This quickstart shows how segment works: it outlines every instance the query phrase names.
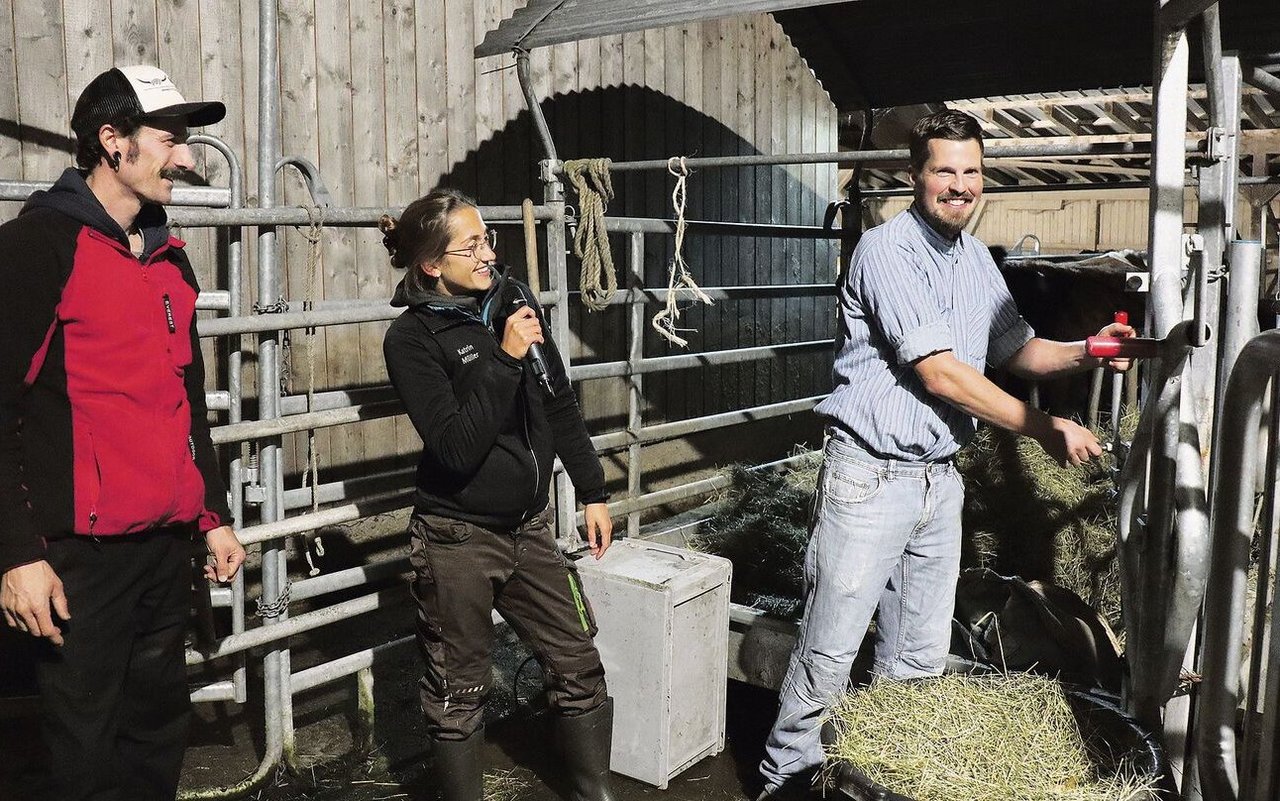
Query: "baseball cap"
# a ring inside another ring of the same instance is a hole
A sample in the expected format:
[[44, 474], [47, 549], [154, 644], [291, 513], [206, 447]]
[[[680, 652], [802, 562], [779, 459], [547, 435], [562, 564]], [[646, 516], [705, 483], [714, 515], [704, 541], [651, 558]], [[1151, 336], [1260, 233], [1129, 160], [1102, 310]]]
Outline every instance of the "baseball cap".
[[164, 70], [148, 65], [136, 65], [110, 69], [98, 75], [85, 88], [77, 101], [72, 118], [72, 127], [79, 138], [94, 136], [103, 125], [129, 117], [184, 118], [188, 126], [202, 126], [220, 121], [226, 114], [225, 104], [217, 101], [186, 101]]

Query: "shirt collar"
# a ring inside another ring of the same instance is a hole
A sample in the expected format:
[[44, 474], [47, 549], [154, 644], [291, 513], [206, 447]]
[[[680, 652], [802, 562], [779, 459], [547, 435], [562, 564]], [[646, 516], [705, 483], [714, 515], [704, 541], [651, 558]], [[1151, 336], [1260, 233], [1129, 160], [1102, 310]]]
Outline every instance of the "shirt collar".
[[908, 209], [927, 243], [941, 254], [946, 255], [952, 255], [963, 250], [962, 241], [965, 235], [962, 230], [954, 240], [947, 238], [935, 230], [924, 218], [913, 202]]

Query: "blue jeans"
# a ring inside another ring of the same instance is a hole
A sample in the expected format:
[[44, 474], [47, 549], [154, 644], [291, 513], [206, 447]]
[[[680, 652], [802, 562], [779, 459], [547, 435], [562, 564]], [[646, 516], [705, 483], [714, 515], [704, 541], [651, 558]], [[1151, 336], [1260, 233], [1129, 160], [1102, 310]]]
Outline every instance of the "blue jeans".
[[953, 463], [909, 463], [876, 458], [856, 445], [843, 431], [829, 429], [804, 565], [806, 606], [780, 694], [780, 711], [768, 739], [761, 769], [767, 791], [776, 792], [793, 779], [806, 782], [811, 771], [823, 762], [819, 724], [830, 705], [846, 690], [852, 664], [875, 611], [879, 609], [874, 665], [876, 675], [897, 678], [941, 674], [948, 650], [961, 545], [962, 481]]

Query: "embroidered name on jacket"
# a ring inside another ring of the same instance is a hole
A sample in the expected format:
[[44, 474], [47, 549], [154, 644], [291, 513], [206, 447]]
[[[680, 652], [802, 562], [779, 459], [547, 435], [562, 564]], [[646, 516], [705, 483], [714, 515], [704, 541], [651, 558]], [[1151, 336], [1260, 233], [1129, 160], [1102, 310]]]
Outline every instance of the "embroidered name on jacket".
[[475, 346], [471, 344], [467, 344], [460, 348], [459, 348], [457, 352], [460, 357], [463, 364], [469, 363], [479, 357], [479, 353], [475, 351]]

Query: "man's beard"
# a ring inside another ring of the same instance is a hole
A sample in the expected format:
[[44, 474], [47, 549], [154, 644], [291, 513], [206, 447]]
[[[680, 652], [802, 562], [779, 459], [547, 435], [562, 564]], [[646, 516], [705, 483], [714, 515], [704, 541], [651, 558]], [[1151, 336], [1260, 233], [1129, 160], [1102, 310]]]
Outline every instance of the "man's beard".
[[[918, 197], [916, 205], [926, 220], [936, 231], [950, 238], [954, 238], [962, 232], [972, 218], [978, 205], [971, 197], [964, 195], [949, 195], [942, 198], [934, 198], [927, 201]], [[969, 197], [970, 201], [968, 205], [953, 209], [949, 207], [941, 206], [940, 201], [955, 197]]]

